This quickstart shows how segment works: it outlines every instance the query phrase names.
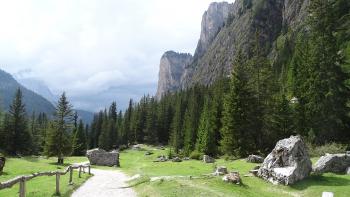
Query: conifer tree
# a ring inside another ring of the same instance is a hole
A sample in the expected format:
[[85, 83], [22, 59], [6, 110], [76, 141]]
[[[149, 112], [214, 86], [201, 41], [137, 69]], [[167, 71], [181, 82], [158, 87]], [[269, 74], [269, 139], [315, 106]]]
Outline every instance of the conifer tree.
[[86, 154], [87, 146], [86, 141], [86, 137], [85, 132], [84, 125], [82, 120], [80, 120], [77, 128], [75, 134], [74, 132], [73, 143], [73, 151], [72, 155], [77, 156], [82, 156]]
[[67, 99], [65, 93], [63, 93], [60, 98], [56, 107], [56, 111], [54, 115], [54, 119], [49, 128], [46, 141], [45, 152], [47, 156], [57, 156], [58, 160], [57, 164], [63, 164], [64, 160], [64, 157], [69, 155], [72, 151], [72, 133], [74, 125], [74, 119], [73, 115], [72, 106]]
[[4, 124], [9, 127], [7, 131], [8, 133], [8, 138], [7, 138], [9, 145], [7, 148], [8, 153], [12, 155], [19, 154], [26, 154], [30, 153], [32, 145], [32, 138], [28, 129], [27, 122], [26, 114], [25, 110], [25, 106], [22, 100], [23, 100], [22, 92], [19, 87], [16, 92], [15, 96], [11, 105], [10, 104], [9, 116], [7, 120], [10, 122], [6, 123], [6, 121]]
[[175, 107], [175, 112], [171, 125], [170, 146], [171, 145], [173, 148], [175, 153], [178, 154], [183, 145], [183, 136], [182, 123], [183, 119], [182, 114], [183, 106], [183, 102], [181, 98], [178, 98], [178, 100]]
[[216, 149], [216, 142], [215, 133], [217, 129], [216, 126], [216, 118], [214, 113], [213, 115], [211, 108], [210, 108], [208, 99], [206, 99], [203, 110], [201, 114], [201, 116], [199, 124], [197, 141], [196, 145], [196, 149], [200, 152], [208, 155], [215, 156], [217, 152]]

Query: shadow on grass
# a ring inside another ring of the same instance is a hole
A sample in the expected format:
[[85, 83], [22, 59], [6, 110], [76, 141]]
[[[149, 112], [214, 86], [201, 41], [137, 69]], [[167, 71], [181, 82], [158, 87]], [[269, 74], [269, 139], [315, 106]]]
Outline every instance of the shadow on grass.
[[293, 188], [298, 190], [302, 190], [306, 189], [311, 186], [349, 186], [350, 188], [350, 180], [345, 178], [339, 177], [327, 177], [319, 175], [311, 175], [311, 176], [302, 181], [299, 182], [291, 186]]

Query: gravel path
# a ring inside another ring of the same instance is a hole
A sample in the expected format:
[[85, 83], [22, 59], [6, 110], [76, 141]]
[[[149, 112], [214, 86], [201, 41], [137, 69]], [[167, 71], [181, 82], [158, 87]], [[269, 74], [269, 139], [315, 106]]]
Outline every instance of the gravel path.
[[136, 197], [136, 194], [134, 190], [130, 188], [121, 188], [126, 186], [125, 182], [130, 178], [118, 170], [113, 171], [96, 169], [91, 169], [91, 173], [95, 175], [89, 179], [80, 187], [72, 194], [72, 197]]

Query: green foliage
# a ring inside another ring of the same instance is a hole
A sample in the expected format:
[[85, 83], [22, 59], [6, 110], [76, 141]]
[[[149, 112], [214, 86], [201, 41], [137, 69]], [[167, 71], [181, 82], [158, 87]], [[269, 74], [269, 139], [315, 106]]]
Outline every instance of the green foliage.
[[72, 155], [77, 156], [84, 156], [86, 153], [87, 147], [86, 136], [84, 128], [84, 125], [82, 120], [79, 121], [78, 129], [77, 127], [75, 134], [74, 132], [73, 143], [73, 151]]
[[189, 156], [190, 159], [201, 160], [203, 156], [203, 153], [200, 152], [196, 150], [195, 150], [191, 152]]
[[58, 164], [63, 164], [63, 160], [64, 156], [70, 155], [72, 151], [72, 139], [73, 115], [72, 106], [67, 99], [65, 93], [63, 93], [59, 100], [56, 108], [56, 112], [54, 117], [54, 121], [51, 122], [48, 128], [46, 140], [45, 150], [45, 154], [50, 157], [51, 156], [58, 156]]
[[334, 143], [328, 143], [320, 146], [314, 145], [310, 143], [307, 143], [308, 150], [311, 157], [318, 157], [323, 156], [327, 153], [332, 154], [345, 153], [347, 147], [345, 145], [333, 142]]

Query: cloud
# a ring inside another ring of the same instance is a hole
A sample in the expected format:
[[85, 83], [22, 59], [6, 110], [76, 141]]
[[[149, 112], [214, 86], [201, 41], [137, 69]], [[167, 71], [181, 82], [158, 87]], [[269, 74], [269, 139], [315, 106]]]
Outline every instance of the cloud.
[[118, 92], [118, 88], [113, 90], [116, 102], [125, 102], [126, 98], [131, 97], [138, 99], [144, 93], [154, 94], [158, 77], [159, 59], [164, 51], [171, 50], [186, 52], [193, 52], [199, 37], [201, 17], [211, 1], [207, 0], [179, 0], [175, 1], [165, 0], [80, 0], [75, 1], [67, 0], [54, 0], [50, 1], [42, 0], [0, 0], [0, 22], [1, 26], [0, 37], [0, 62], [1, 68], [11, 73], [17, 73], [17, 77], [25, 77], [36, 78], [44, 81], [55, 94], [59, 94], [65, 90], [72, 98], [73, 104], [87, 110], [96, 110], [102, 108], [109, 103], [106, 99], [112, 99], [113, 95], [107, 94], [110, 87], [129, 87]]

